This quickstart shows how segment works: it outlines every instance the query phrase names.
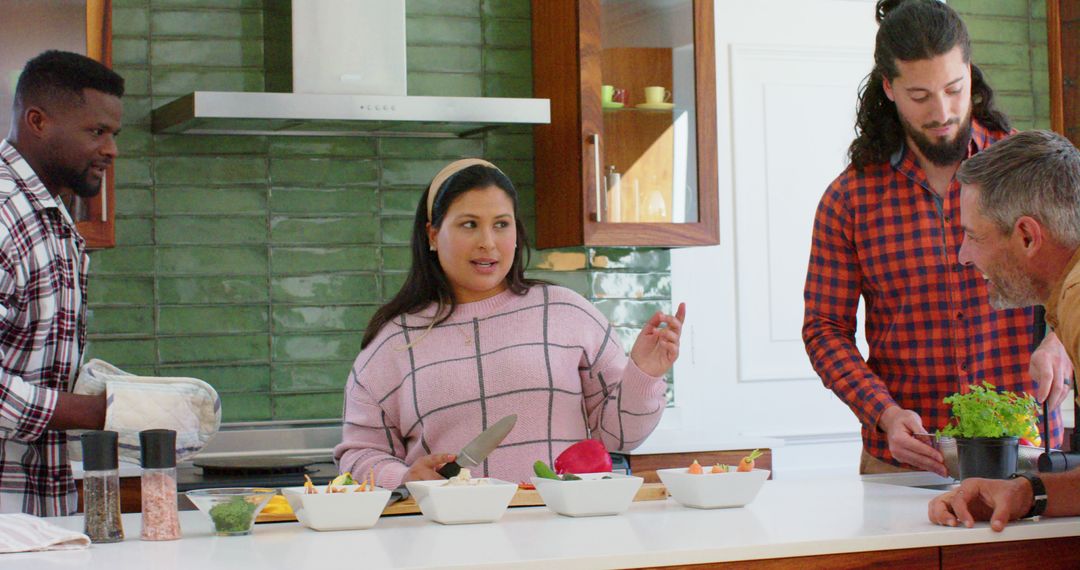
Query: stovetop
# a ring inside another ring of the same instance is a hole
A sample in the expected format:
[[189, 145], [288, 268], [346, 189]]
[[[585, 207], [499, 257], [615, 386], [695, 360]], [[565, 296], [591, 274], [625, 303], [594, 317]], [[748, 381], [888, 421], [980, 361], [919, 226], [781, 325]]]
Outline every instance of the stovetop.
[[[180, 492], [196, 489], [223, 487], [287, 487], [304, 485], [304, 473], [284, 474], [250, 474], [228, 475], [204, 475], [202, 468], [191, 466], [177, 466], [177, 487]], [[338, 470], [332, 459], [328, 458], [316, 462], [308, 466], [305, 471], [315, 485], [327, 484], [338, 475]]]

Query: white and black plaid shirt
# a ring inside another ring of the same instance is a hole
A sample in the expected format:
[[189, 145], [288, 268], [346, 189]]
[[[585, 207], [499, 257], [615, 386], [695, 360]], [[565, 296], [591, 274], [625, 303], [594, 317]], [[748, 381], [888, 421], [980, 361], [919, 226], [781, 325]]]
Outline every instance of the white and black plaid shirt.
[[76, 512], [76, 490], [66, 452], [66, 432], [45, 430], [55, 410], [59, 391], [69, 391], [75, 377], [86, 338], [85, 301], [89, 260], [84, 244], [64, 206], [53, 198], [23, 157], [6, 139], [0, 142], [0, 512], [24, 512], [40, 516], [64, 515]]

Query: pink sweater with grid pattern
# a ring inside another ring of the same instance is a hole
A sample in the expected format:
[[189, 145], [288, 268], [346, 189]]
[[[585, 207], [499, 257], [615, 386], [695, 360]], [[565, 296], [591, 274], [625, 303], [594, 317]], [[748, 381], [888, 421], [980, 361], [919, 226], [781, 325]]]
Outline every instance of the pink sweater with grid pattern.
[[456, 453], [471, 439], [507, 414], [518, 414], [517, 424], [502, 443], [472, 475], [527, 482], [537, 459], [550, 463], [568, 446], [590, 436], [602, 440], [609, 450], [632, 450], [653, 431], [665, 407], [666, 382], [645, 374], [627, 357], [608, 320], [584, 298], [567, 288], [539, 285], [520, 295], [507, 291], [482, 301], [459, 305], [449, 320], [424, 334], [435, 307], [388, 323], [356, 359], [345, 389], [343, 440], [334, 450], [341, 469], [363, 477], [373, 469], [378, 486], [391, 489], [401, 485], [409, 465], [422, 456], [434, 453]]

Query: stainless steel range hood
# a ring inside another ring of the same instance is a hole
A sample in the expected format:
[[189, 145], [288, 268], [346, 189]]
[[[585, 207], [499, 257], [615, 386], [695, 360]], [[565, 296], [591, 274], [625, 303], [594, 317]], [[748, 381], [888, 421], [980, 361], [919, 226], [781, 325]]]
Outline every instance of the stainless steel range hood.
[[321, 136], [381, 136], [450, 138], [471, 136], [503, 125], [545, 124], [550, 122], [550, 103], [548, 99], [514, 98], [406, 96], [198, 91], [181, 97], [152, 111], [152, 130], [160, 133]]

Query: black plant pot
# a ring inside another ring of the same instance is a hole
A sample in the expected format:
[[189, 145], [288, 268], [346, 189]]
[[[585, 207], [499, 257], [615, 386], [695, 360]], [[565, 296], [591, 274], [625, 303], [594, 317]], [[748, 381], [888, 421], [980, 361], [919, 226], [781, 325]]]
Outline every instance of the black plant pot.
[[982, 438], [961, 438], [956, 438], [958, 450], [959, 474], [961, 480], [971, 477], [977, 477], [995, 479], [1006, 479], [1016, 471], [1018, 454], [1018, 437]]

